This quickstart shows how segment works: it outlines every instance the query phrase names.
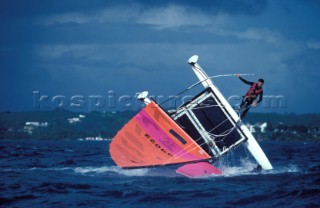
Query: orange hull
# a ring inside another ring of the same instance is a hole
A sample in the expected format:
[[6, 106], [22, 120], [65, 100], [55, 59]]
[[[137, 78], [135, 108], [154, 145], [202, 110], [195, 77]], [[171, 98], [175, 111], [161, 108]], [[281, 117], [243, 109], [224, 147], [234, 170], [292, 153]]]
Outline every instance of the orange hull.
[[125, 168], [132, 168], [154, 166], [184, 163], [195, 161], [207, 160], [211, 158], [183, 129], [176, 124], [174, 120], [169, 117], [156, 103], [151, 102], [126, 124], [117, 134], [110, 144], [110, 153], [112, 158], [118, 166]]

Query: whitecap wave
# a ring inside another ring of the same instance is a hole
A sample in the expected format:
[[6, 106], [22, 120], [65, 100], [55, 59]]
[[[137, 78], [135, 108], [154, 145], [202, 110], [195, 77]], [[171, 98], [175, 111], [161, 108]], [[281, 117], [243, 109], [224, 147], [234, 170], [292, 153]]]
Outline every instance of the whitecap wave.
[[[257, 163], [254, 162], [247, 159], [242, 159], [241, 162], [242, 163], [237, 166], [231, 166], [221, 163], [217, 166], [216, 167], [220, 169], [223, 172], [221, 176], [230, 177], [246, 175], [268, 174], [275, 174], [292, 173], [296, 173], [303, 172], [299, 167], [295, 165], [289, 164], [286, 166], [282, 166], [280, 167], [274, 166], [272, 170], [268, 170], [254, 171], [257, 167]], [[220, 175], [216, 175], [214, 176], [218, 176]]]
[[251, 175], [256, 174], [258, 173], [254, 171], [257, 166], [257, 164], [245, 158], [240, 160], [240, 164], [236, 166], [235, 165], [231, 165], [231, 166], [227, 164], [221, 163], [217, 166], [222, 172], [222, 176], [230, 177], [234, 176], [247, 175]]
[[74, 169], [75, 174], [76, 173], [85, 174], [103, 174], [114, 173], [126, 176], [146, 176], [149, 170], [145, 168], [146, 169], [123, 169], [117, 166], [104, 166], [102, 167], [78, 167]]
[[288, 164], [287, 166], [275, 167], [273, 168], [275, 169], [270, 170], [269, 173], [274, 174], [290, 173], [301, 173], [303, 172], [302, 169], [297, 166], [292, 164]]

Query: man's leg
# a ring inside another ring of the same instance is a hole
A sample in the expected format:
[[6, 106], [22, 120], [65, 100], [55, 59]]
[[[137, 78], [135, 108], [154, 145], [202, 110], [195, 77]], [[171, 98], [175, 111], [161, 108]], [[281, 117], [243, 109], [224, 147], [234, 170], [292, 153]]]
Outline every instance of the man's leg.
[[250, 107], [249, 107], [245, 109], [242, 113], [240, 117], [242, 120], [244, 118], [248, 111], [249, 111]]
[[241, 109], [245, 106], [246, 102], [246, 98], [244, 96], [243, 98], [240, 105], [240, 109]]
[[240, 118], [242, 118], [240, 119], [244, 118], [247, 113], [251, 107], [251, 105], [253, 102], [253, 100], [248, 100], [247, 98], [247, 101], [243, 107], [244, 107], [243, 113], [242, 111]]

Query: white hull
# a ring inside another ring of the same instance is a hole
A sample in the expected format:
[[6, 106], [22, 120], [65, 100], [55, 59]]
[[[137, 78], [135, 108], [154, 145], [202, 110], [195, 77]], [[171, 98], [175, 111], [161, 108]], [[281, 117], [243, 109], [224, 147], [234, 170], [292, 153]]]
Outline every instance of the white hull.
[[[198, 78], [202, 83], [202, 85], [206, 88], [210, 87], [211, 89], [216, 95], [224, 107], [224, 111], [227, 113], [225, 114], [235, 122], [233, 123], [237, 123], [241, 120], [237, 114], [234, 110], [229, 103], [218, 89], [213, 83], [209, 76], [205, 73], [203, 69], [197, 64], [198, 56], [194, 55], [196, 56], [192, 56], [189, 60], [188, 63], [192, 65], [192, 68], [194, 72]], [[273, 168], [271, 164], [263, 151], [251, 133], [245, 125], [241, 123], [240, 125], [240, 129], [247, 139], [248, 140], [244, 143], [246, 147], [261, 167], [266, 170], [271, 169]]]

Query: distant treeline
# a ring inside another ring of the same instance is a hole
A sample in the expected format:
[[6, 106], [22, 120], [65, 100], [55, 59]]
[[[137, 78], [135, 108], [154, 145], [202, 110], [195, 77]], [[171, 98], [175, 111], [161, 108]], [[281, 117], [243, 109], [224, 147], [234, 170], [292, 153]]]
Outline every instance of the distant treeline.
[[[131, 111], [127, 111], [119, 113], [105, 112], [101, 112], [79, 113], [61, 109], [57, 109], [50, 111], [22, 112], [4, 112], [0, 113], [0, 139], [16, 139], [21, 138], [26, 139], [30, 138], [35, 139], [74, 139], [100, 136], [104, 138], [112, 138], [117, 132], [130, 118], [134, 116], [136, 112]], [[77, 122], [70, 123], [68, 119], [79, 118], [79, 115], [84, 115], [86, 118], [82, 118]], [[27, 122], [38, 122], [41, 126], [33, 125], [26, 125]], [[47, 123], [47, 126], [41, 125], [43, 123]]]
[[[112, 138], [121, 128], [128, 121], [138, 112], [134, 111], [112, 112], [98, 112], [82, 113], [70, 111], [62, 109], [57, 109], [50, 111], [20, 112], [0, 112], [0, 139], [75, 139], [100, 136], [104, 138]], [[319, 140], [320, 114], [307, 114], [303, 115], [287, 114], [275, 114], [251, 113], [244, 119], [244, 123], [254, 124], [267, 122], [266, 132], [258, 132], [254, 133], [257, 138], [261, 140], [267, 139], [276, 140], [287, 140], [291, 139], [296, 140], [300, 140], [304, 139], [311, 140]]]
[[285, 114], [271, 113], [250, 113], [245, 117], [244, 121], [249, 123], [266, 122], [271, 124], [274, 126], [281, 124], [288, 125], [286, 126], [303, 125], [309, 127], [320, 127], [320, 114], [299, 114], [289, 113]]

